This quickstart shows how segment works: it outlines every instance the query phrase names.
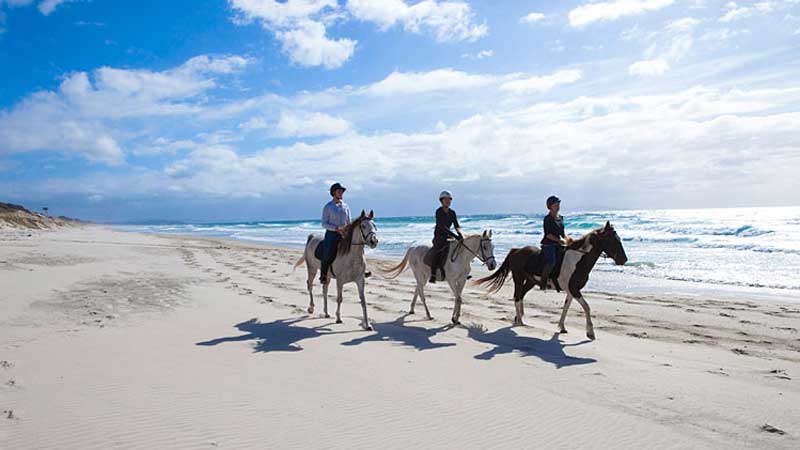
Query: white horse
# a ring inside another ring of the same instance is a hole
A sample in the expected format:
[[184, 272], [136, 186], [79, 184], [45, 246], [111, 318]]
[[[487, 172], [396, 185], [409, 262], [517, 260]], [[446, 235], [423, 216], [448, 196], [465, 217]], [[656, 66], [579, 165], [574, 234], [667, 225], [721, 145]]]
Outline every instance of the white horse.
[[[462, 294], [471, 269], [471, 261], [476, 258], [486, 265], [489, 270], [494, 270], [497, 265], [493, 254], [494, 248], [491, 238], [493, 232], [489, 230], [479, 234], [467, 235], [462, 242], [456, 241], [451, 242], [444, 268], [447, 282], [455, 297], [455, 301], [452, 319], [452, 324], [458, 324], [461, 312]], [[393, 279], [399, 276], [410, 263], [416, 282], [416, 287], [409, 312], [409, 314], [414, 314], [415, 304], [418, 296], [421, 300], [428, 319], [433, 319], [426, 303], [424, 287], [429, 281], [432, 267], [424, 262], [425, 255], [432, 247], [427, 245], [411, 246], [407, 251], [403, 260], [396, 267], [382, 270], [386, 278]]]
[[[366, 259], [364, 255], [364, 246], [368, 245], [372, 249], [378, 245], [377, 230], [373, 220], [375, 213], [371, 210], [368, 217], [362, 209], [361, 215], [344, 229], [344, 236], [339, 245], [336, 258], [331, 265], [332, 276], [336, 278], [337, 296], [336, 323], [342, 323], [340, 312], [341, 308], [343, 286], [348, 283], [355, 282], [357, 286], [363, 312], [363, 321], [362, 326], [367, 330], [372, 330], [368, 320], [367, 309], [364, 291], [366, 264]], [[307, 285], [310, 301], [308, 313], [313, 314], [315, 305], [312, 290], [316, 275], [321, 265], [321, 260], [315, 256], [315, 251], [318, 245], [324, 240], [320, 237], [312, 234], [308, 236], [303, 256], [293, 265], [296, 269], [305, 262], [307, 267], [308, 274]], [[324, 311], [324, 316], [329, 318], [327, 296], [331, 275], [330, 273], [323, 285]]]

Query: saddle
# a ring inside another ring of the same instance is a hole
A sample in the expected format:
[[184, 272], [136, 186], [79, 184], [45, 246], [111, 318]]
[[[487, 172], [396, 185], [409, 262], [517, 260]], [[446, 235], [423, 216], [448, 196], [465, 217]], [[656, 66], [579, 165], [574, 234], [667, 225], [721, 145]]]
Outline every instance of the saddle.
[[[540, 276], [546, 262], [545, 256], [541, 249], [531, 245], [532, 254], [528, 258], [523, 269], [527, 274]], [[560, 292], [561, 288], [558, 282], [558, 278], [563, 262], [564, 256], [566, 252], [566, 247], [557, 247], [556, 263], [549, 276], [557, 291]]]
[[[315, 258], [322, 261], [323, 255], [323, 242], [320, 242], [316, 247], [314, 253]], [[329, 270], [332, 278], [336, 278], [335, 274], [333, 270], [333, 263], [338, 255], [338, 251], [334, 251], [330, 263]]]
[[[424, 254], [423, 259], [423, 263], [429, 268], [432, 266], [433, 260], [436, 253], [436, 249], [432, 247]], [[447, 250], [448, 258], [454, 250], [452, 245], [458, 241], [451, 241]], [[436, 280], [440, 282], [445, 280], [443, 276], [442, 277], [442, 272], [437, 270], [436, 276]]]

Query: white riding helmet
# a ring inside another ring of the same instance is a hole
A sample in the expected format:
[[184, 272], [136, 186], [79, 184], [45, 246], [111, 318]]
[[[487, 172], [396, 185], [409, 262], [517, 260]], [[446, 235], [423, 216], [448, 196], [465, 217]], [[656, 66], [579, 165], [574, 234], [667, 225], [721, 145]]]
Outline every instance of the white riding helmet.
[[442, 191], [439, 196], [439, 200], [441, 200], [445, 198], [448, 198], [452, 200], [453, 197], [452, 196], [449, 191], [445, 191]]

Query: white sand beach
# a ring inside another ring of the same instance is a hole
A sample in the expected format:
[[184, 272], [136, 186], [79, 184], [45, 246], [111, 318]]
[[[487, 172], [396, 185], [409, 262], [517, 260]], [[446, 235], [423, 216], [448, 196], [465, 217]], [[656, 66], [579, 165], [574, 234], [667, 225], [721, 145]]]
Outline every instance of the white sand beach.
[[569, 334], [555, 334], [563, 295], [533, 291], [526, 298], [527, 326], [512, 328], [511, 282], [496, 296], [470, 286], [466, 291], [461, 326], [450, 327], [451, 295], [441, 283], [428, 289], [434, 321], [406, 314], [414, 287], [409, 272], [392, 282], [375, 275], [367, 281], [367, 298], [375, 332], [362, 331], [355, 286], [345, 288], [344, 324], [337, 324], [318, 314], [308, 316], [304, 269], [292, 271], [300, 251], [219, 240], [123, 233], [90, 225], [53, 231], [0, 229], [0, 449], [260, 449], [327, 448], [333, 449], [714, 448], [800, 449], [800, 303], [780, 302], [586, 294], [595, 318], [596, 341], [586, 340], [581, 308], [574, 304], [568, 318]]

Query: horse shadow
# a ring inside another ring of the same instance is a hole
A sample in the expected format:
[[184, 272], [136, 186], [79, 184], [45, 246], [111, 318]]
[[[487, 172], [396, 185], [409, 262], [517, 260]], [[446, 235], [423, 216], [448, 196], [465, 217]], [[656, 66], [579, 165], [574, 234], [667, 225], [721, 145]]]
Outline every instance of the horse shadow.
[[296, 352], [303, 349], [298, 342], [328, 335], [348, 333], [352, 331], [332, 331], [327, 324], [313, 327], [296, 326], [305, 318], [278, 320], [262, 324], [258, 319], [254, 318], [234, 326], [245, 334], [237, 336], [224, 337], [197, 343], [198, 346], [213, 346], [228, 342], [255, 341], [254, 352]]
[[355, 346], [370, 342], [389, 342], [398, 344], [402, 346], [412, 347], [419, 351], [436, 349], [457, 345], [454, 343], [440, 343], [432, 342], [431, 338], [438, 334], [452, 329], [454, 325], [445, 325], [440, 327], [432, 328], [417, 327], [408, 325], [405, 320], [406, 316], [402, 316], [395, 320], [390, 322], [373, 324], [374, 333], [345, 342], [340, 345], [347, 346]]
[[535, 356], [546, 362], [553, 364], [558, 369], [563, 367], [595, 363], [596, 359], [572, 357], [565, 354], [564, 348], [584, 344], [592, 341], [586, 340], [573, 344], [565, 344], [560, 341], [558, 333], [554, 333], [551, 339], [547, 340], [526, 336], [519, 335], [510, 327], [505, 327], [489, 333], [482, 326], [474, 325], [467, 328], [469, 337], [479, 342], [495, 345], [490, 350], [474, 356], [475, 359], [484, 360], [490, 360], [498, 355], [516, 352], [524, 357]]

